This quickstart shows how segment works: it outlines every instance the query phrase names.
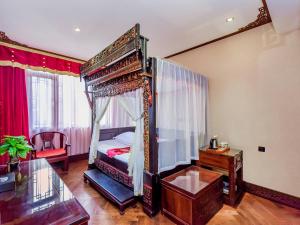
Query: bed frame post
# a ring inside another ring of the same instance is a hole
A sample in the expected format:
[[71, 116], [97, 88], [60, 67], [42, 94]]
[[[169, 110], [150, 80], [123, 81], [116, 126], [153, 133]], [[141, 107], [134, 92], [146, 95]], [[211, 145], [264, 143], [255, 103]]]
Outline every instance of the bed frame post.
[[158, 173], [158, 147], [157, 143], [156, 122], [156, 58], [151, 58], [148, 62], [151, 66], [148, 67], [149, 71], [152, 75], [152, 78], [149, 79], [151, 90], [151, 95], [152, 103], [149, 107], [148, 111], [149, 119], [149, 161], [150, 159], [149, 171], [145, 170], [144, 175], [144, 189], [143, 204], [143, 208], [144, 212], [151, 216], [155, 215], [159, 211], [160, 207], [160, 185]]

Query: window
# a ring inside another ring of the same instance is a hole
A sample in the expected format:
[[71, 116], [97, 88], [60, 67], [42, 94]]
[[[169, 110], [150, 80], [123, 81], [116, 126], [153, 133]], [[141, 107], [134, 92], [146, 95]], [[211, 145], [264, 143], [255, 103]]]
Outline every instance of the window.
[[82, 154], [88, 152], [91, 134], [91, 111], [84, 91], [84, 84], [78, 77], [74, 77], [63, 75], [58, 75], [50, 73], [38, 71], [26, 70], [27, 88], [30, 135], [44, 131], [59, 131], [64, 133], [68, 138], [68, 143], [71, 144], [71, 150], [68, 155]]
[[54, 83], [54, 79], [52, 78], [32, 77], [32, 92], [34, 97], [32, 100], [33, 115], [32, 120], [32, 125], [34, 129], [39, 127], [50, 128], [54, 120], [54, 115], [51, 109], [52, 108], [51, 104], [42, 104], [47, 102], [51, 103], [54, 102], [54, 89], [53, 91]]
[[80, 82], [79, 78], [68, 76], [51, 74], [51, 73], [28, 70], [26, 71], [27, 81], [27, 85], [29, 112], [30, 129], [32, 133], [48, 130], [58, 130], [66, 128], [79, 127], [90, 127], [90, 111], [84, 91], [84, 84]]

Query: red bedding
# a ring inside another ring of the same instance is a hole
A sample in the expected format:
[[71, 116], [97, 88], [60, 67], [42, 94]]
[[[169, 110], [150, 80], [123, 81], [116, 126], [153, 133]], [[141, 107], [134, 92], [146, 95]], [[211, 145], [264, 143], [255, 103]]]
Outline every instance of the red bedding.
[[113, 158], [114, 156], [123, 154], [131, 152], [130, 151], [130, 147], [126, 147], [124, 148], [116, 148], [107, 150], [107, 152], [106, 152], [108, 156], [108, 157]]

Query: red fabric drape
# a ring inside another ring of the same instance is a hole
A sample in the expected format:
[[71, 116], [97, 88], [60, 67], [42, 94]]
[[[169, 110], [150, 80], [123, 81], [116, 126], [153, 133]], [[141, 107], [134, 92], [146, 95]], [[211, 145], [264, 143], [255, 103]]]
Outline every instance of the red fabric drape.
[[[25, 135], [28, 140], [29, 135], [28, 112], [25, 71], [19, 68], [6, 66], [0, 66], [0, 139], [2, 140], [4, 135]], [[5, 155], [0, 157], [0, 164], [5, 164], [9, 156]]]
[[75, 61], [53, 56], [49, 55], [45, 53], [44, 54], [28, 49], [15, 46], [15, 47], [10, 46], [6, 46], [7, 44], [0, 42], [0, 65], [4, 66], [13, 66], [23, 68], [28, 68], [42, 71], [44, 70], [50, 72], [54, 72], [58, 74], [64, 74], [76, 76], [79, 76], [80, 72], [80, 67], [83, 62], [81, 61]]

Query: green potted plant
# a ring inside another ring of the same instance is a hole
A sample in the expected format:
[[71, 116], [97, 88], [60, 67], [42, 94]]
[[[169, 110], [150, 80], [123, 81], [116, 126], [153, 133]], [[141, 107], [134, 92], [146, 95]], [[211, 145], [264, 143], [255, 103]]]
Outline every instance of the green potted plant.
[[4, 139], [2, 140], [2, 144], [0, 147], [0, 155], [4, 155], [7, 152], [9, 155], [10, 159], [8, 163], [9, 169], [9, 171], [12, 171], [18, 168], [19, 162], [19, 157], [24, 158], [26, 158], [28, 152], [32, 149], [28, 142], [25, 138], [24, 136], [4, 136]]

